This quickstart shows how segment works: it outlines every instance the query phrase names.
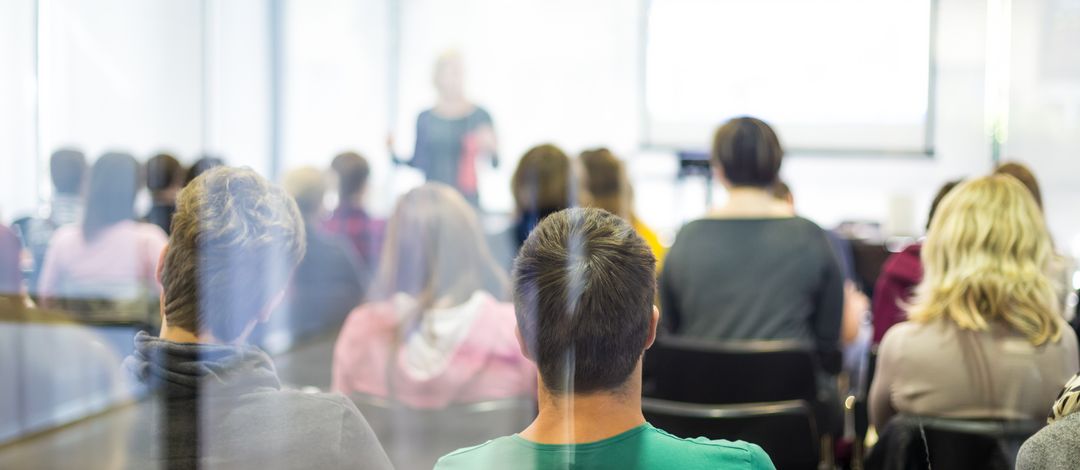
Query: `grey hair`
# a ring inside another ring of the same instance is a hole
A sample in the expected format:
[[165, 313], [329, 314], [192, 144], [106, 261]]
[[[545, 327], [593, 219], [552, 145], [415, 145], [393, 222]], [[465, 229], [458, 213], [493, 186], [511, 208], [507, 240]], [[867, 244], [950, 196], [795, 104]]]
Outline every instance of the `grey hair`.
[[190, 183], [179, 193], [169, 244], [162, 269], [163, 311], [169, 324], [197, 334], [209, 333], [221, 341], [234, 341], [242, 337], [283, 291], [293, 270], [303, 257], [306, 250], [304, 224], [296, 204], [286, 192], [250, 169], [221, 166], [205, 172]]

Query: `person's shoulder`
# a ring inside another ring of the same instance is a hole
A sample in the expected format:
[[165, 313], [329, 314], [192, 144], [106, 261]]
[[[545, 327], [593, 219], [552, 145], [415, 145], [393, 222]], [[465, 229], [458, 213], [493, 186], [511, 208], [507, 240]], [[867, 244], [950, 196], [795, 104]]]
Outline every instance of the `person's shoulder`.
[[761, 447], [755, 444], [742, 441], [714, 440], [702, 437], [694, 438], [680, 438], [653, 426], [650, 430], [654, 438], [663, 441], [667, 446], [676, 447], [685, 452], [692, 452], [715, 464], [717, 468], [738, 468], [734, 466], [743, 462], [744, 468], [757, 469], [769, 469], [773, 468], [771, 460]]
[[[435, 470], [448, 470], [482, 468], [498, 468], [495, 455], [499, 453], [499, 450], [513, 445], [511, 436], [502, 436], [480, 444], [456, 450], [439, 458], [435, 465]], [[508, 465], [509, 462], [502, 462]]]
[[878, 349], [879, 357], [908, 354], [918, 351], [903, 347], [911, 338], [925, 334], [930, 330], [929, 325], [918, 322], [910, 321], [903, 321], [894, 325], [887, 330], [879, 344]]
[[1080, 414], [1071, 414], [1043, 428], [1022, 444], [1017, 456], [1016, 465], [1017, 470], [1031, 470], [1049, 468], [1067, 468], [1065, 464], [1074, 462], [1080, 458], [1080, 451], [1072, 444], [1080, 440]]
[[491, 116], [489, 112], [483, 107], [479, 105], [475, 105], [474, 110], [472, 114], [476, 118], [489, 121], [491, 120]]
[[69, 243], [73, 240], [78, 239], [82, 237], [82, 230], [79, 224], [68, 224], [56, 228], [51, 239], [51, 243]]

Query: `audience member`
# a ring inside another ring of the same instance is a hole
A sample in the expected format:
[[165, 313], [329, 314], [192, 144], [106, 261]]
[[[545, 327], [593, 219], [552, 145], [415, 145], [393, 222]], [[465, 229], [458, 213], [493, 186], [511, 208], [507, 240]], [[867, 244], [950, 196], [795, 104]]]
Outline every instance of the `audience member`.
[[49, 218], [57, 227], [78, 222], [82, 216], [83, 204], [81, 193], [87, 169], [86, 157], [81, 151], [70, 149], [62, 149], [54, 152], [50, 159], [50, 172], [54, 190], [51, 201]]
[[150, 158], [146, 165], [146, 185], [151, 197], [151, 207], [145, 218], [146, 221], [158, 226], [168, 235], [171, 231], [171, 219], [175, 209], [177, 193], [184, 183], [184, 170], [179, 161], [171, 155], [163, 153]]
[[57, 230], [50, 243], [38, 284], [38, 294], [44, 306], [65, 306], [49, 304], [54, 299], [142, 299], [157, 292], [154, 274], [159, 253], [166, 242], [165, 234], [155, 225], [135, 221], [134, 202], [140, 183], [138, 162], [130, 155], [119, 153], [107, 153], [99, 158], [91, 168], [87, 191], [85, 212], [81, 223], [64, 226]]
[[[852, 251], [850, 242], [829, 229], [825, 233], [841, 267], [844, 277], [844, 303], [841, 332], [841, 340], [845, 348], [845, 356], [849, 356], [848, 351], [864, 351], [862, 347], [848, 348], [854, 346], [860, 335], [860, 331], [869, 308], [869, 300], [864, 293], [859, 290], [855, 283], [854, 257]], [[790, 207], [792, 216], [796, 215], [794, 195], [787, 184], [782, 181], [777, 181], [772, 190], [775, 197], [783, 201]], [[845, 358], [845, 362], [850, 363], [855, 361]]]
[[326, 187], [324, 173], [310, 166], [290, 171], [285, 177], [283, 183], [284, 188], [295, 200], [304, 222], [306, 238], [306, 253], [292, 276], [282, 308], [288, 332], [294, 341], [329, 330], [338, 331], [350, 311], [360, 303], [367, 285], [366, 271], [361, 268], [361, 263], [347, 241], [326, 233], [320, 226], [324, 212], [323, 203]]
[[[1048, 267], [1048, 274], [1055, 287], [1059, 300], [1059, 305], [1064, 316], [1068, 320], [1073, 320], [1075, 315], [1075, 299], [1070, 302], [1070, 298], [1075, 296], [1072, 279], [1073, 273], [1077, 271], [1076, 260], [1055, 251]], [[1032, 171], [1026, 166], [1017, 162], [1006, 162], [995, 168], [994, 174], [1003, 174], [1011, 176], [1020, 181], [1031, 193], [1040, 209], [1044, 210], [1041, 190], [1037, 179]]]
[[633, 189], [622, 161], [605, 147], [584, 151], [579, 158], [585, 172], [584, 179], [591, 198], [591, 206], [606, 210], [625, 219], [631, 223], [635, 230], [648, 244], [658, 262], [658, 269], [662, 266], [666, 248], [660, 241], [656, 233], [635, 214], [633, 203]]
[[1050, 237], [1034, 198], [1015, 178], [1000, 175], [981, 178], [960, 184], [941, 201], [921, 251], [924, 275], [908, 313], [910, 320], [890, 328], [880, 345], [878, 363], [869, 398], [871, 422], [880, 429], [897, 413], [962, 418], [1038, 419], [1066, 381], [1078, 368], [1077, 337], [1065, 324], [1055, 306], [1054, 287], [1044, 271], [1053, 252]]
[[184, 181], [184, 185], [190, 184], [193, 180], [203, 173], [213, 168], [225, 165], [224, 160], [218, 157], [210, 156], [203, 156], [194, 162], [188, 169]]
[[39, 279], [50, 240], [58, 227], [74, 223], [81, 219], [83, 209], [82, 190], [87, 169], [86, 159], [81, 151], [70, 149], [61, 149], [54, 152], [50, 159], [50, 174], [53, 187], [52, 198], [47, 216], [26, 218], [15, 222], [13, 226], [18, 233], [23, 246], [31, 255], [32, 264], [28, 282], [30, 292], [35, 295]]
[[1075, 375], [1066, 384], [1052, 407], [1047, 421], [1049, 425], [1038, 432], [1022, 445], [1017, 456], [1016, 470], [1066, 470], [1075, 468], [1080, 459], [1080, 451], [1075, 444], [1080, 441], [1080, 413], [1076, 413], [1080, 408], [1080, 375]]
[[352, 402], [340, 395], [308, 393], [283, 389], [269, 356], [258, 348], [243, 343], [257, 322], [265, 321], [284, 291], [289, 276], [305, 254], [303, 222], [294, 202], [285, 192], [248, 169], [221, 167], [203, 173], [180, 192], [169, 245], [161, 251], [157, 274], [163, 287], [160, 338], [141, 332], [135, 338], [135, 353], [124, 362], [137, 378], [162, 392], [164, 414], [155, 431], [164, 447], [157, 457], [170, 467], [277, 468], [341, 468], [388, 469], [392, 467], [370, 427]]
[[346, 237], [352, 244], [369, 273], [377, 269], [385, 226], [385, 221], [373, 218], [364, 209], [364, 196], [366, 192], [370, 169], [367, 160], [362, 156], [353, 152], [346, 152], [335, 157], [331, 165], [332, 169], [337, 176], [338, 198], [338, 206], [324, 223], [324, 227], [327, 231]]
[[527, 151], [519, 161], [511, 180], [511, 190], [515, 203], [515, 210], [512, 223], [507, 231], [496, 235], [491, 241], [493, 251], [500, 265], [508, 270], [511, 266], [518, 250], [533, 228], [547, 215], [575, 205], [579, 202], [579, 183], [576, 179], [574, 164], [561, 149], [551, 144], [542, 144]]
[[528, 237], [514, 265], [514, 296], [521, 352], [535, 362], [539, 371], [539, 413], [535, 421], [519, 434], [498, 438], [474, 447], [458, 450], [440, 459], [435, 469], [569, 468], [728, 469], [773, 469], [770, 459], [757, 445], [719, 440], [677, 438], [646, 423], [641, 410], [641, 358], [655, 338], [660, 313], [653, 305], [656, 286], [655, 259], [646, 243], [623, 218], [593, 208], [564, 210], [547, 216]]
[[731, 120], [719, 128], [714, 139], [712, 161], [715, 174], [729, 192], [728, 203], [708, 215], [683, 227], [668, 254], [660, 281], [661, 306], [667, 328], [676, 335], [715, 340], [792, 339], [807, 341], [823, 353], [833, 355], [838, 352], [843, 304], [843, 277], [824, 231], [812, 222], [792, 214], [788, 204], [775, 198], [770, 191], [778, 179], [783, 153], [777, 136], [767, 124], [754, 118], [744, 117]]
[[416, 408], [438, 408], [453, 404], [533, 394], [535, 371], [519, 351], [515, 337], [513, 306], [503, 302], [509, 291], [505, 274], [498, 268], [484, 242], [474, 210], [456, 190], [439, 183], [429, 183], [407, 193], [399, 201], [390, 222], [383, 259], [371, 293], [371, 301], [351, 313], [336, 343], [333, 368], [333, 390], [346, 393], [357, 392], [392, 399]]
[[[922, 241], [907, 246], [900, 252], [890, 255], [884, 264], [875, 285], [872, 304], [873, 345], [879, 344], [887, 331], [896, 324], [906, 320], [905, 307], [911, 301], [915, 288], [923, 279], [923, 271], [921, 259]], [[961, 179], [947, 182], [939, 189], [932, 202], [927, 219], [927, 229], [931, 225], [939, 204], [952, 189], [961, 183]]]
[[15, 233], [5, 226], [0, 225], [0, 297], [5, 297], [9, 299], [14, 299], [21, 303], [24, 292], [20, 258], [22, 250], [19, 240]]

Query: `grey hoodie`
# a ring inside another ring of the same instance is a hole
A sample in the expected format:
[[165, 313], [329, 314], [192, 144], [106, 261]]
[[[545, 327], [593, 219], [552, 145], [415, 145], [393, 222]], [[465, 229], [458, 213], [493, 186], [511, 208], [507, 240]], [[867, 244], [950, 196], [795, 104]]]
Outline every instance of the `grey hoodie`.
[[342, 395], [283, 390], [269, 355], [255, 347], [168, 342], [141, 332], [135, 338], [135, 352], [125, 360], [125, 366], [140, 380], [159, 392], [162, 401], [161, 414], [152, 430], [159, 450], [156, 459], [169, 468], [249, 468], [262, 470], [304, 468], [335, 469], [392, 469], [391, 464], [370, 427], [354, 404]]

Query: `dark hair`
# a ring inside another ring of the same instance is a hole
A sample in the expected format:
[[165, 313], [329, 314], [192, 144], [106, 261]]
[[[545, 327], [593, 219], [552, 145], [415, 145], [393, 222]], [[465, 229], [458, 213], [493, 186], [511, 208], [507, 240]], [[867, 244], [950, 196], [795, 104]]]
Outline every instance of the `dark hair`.
[[86, 195], [86, 205], [82, 226], [84, 239], [93, 240], [103, 229], [122, 221], [135, 219], [134, 204], [137, 191], [140, 185], [140, 166], [133, 156], [123, 153], [106, 153], [97, 159], [92, 166]]
[[50, 160], [50, 172], [52, 183], [58, 193], [67, 194], [80, 194], [87, 167], [85, 155], [80, 151], [72, 149], [59, 149], [52, 154]]
[[513, 277], [515, 311], [520, 330], [530, 356], [535, 360], [545, 387], [556, 393], [585, 393], [620, 390], [634, 370], [646, 346], [656, 286], [654, 256], [646, 243], [625, 220], [606, 211], [593, 208], [574, 208], [551, 214], [538, 225], [528, 238], [515, 261]]
[[575, 203], [576, 191], [572, 163], [566, 154], [557, 146], [550, 144], [542, 144], [534, 147], [527, 151], [519, 161], [511, 180], [512, 192], [518, 211], [522, 213], [537, 211], [555, 211], [570, 207]]
[[733, 186], [749, 186], [767, 188], [774, 184], [778, 178], [784, 153], [777, 136], [770, 126], [761, 120], [751, 117], [738, 117], [730, 120], [721, 126], [715, 133], [712, 152], [713, 163], [719, 166], [723, 171], [725, 177]]
[[239, 338], [245, 331], [285, 288], [289, 276], [303, 257], [306, 249], [304, 224], [296, 205], [287, 193], [250, 169], [220, 166], [205, 172], [180, 191], [168, 246], [161, 271], [162, 307], [169, 325], [197, 334], [209, 331], [220, 341], [232, 341]]
[[1029, 191], [1034, 198], [1040, 209], [1043, 209], [1043, 204], [1040, 186], [1037, 179], [1032, 171], [1026, 166], [1018, 162], [1006, 162], [996, 167], [993, 174], [1004, 174], [1012, 176], [1021, 182]]
[[184, 185], [190, 184], [192, 181], [203, 173], [213, 168], [225, 165], [224, 160], [218, 157], [210, 156], [203, 156], [197, 160], [188, 168], [185, 180]]
[[786, 201], [793, 197], [793, 194], [788, 184], [783, 181], [778, 179], [770, 188], [770, 191], [773, 197], [777, 199]]
[[370, 172], [370, 167], [368, 161], [360, 154], [353, 152], [345, 152], [336, 156], [331, 163], [331, 167], [338, 177], [339, 204], [345, 202], [361, 191], [366, 187]]
[[147, 161], [146, 166], [146, 186], [149, 191], [154, 192], [165, 190], [183, 183], [183, 168], [179, 161], [172, 155], [166, 153], [162, 153], [154, 156]]
[[945, 182], [940, 188], [932, 201], [926, 224], [928, 230], [941, 202], [956, 186], [960, 185], [964, 181], [961, 179]]

